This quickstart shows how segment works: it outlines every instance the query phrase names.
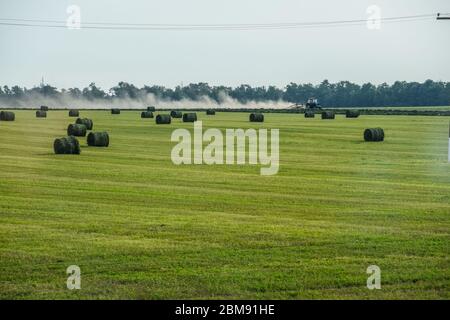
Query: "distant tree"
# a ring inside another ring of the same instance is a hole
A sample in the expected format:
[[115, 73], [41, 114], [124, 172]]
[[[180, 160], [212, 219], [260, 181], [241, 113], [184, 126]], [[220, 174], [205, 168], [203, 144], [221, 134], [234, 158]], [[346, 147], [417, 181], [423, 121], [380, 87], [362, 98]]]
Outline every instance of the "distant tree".
[[20, 98], [24, 96], [24, 90], [20, 87], [16, 85], [12, 87], [11, 90], [12, 95], [16, 98]]
[[281, 100], [283, 96], [283, 90], [280, 89], [274, 86], [269, 86], [267, 90], [265, 95], [264, 100], [268, 100], [277, 101]]
[[36, 87], [32, 89], [32, 90], [36, 91], [45, 96], [52, 97], [57, 96], [59, 93], [56, 87], [51, 86], [47, 84], [40, 87]]
[[253, 90], [251, 86], [247, 84], [243, 84], [236, 88], [230, 92], [230, 96], [235, 99], [242, 103], [245, 103], [251, 100], [252, 100], [252, 92]]
[[309, 83], [301, 85], [298, 85], [294, 83], [290, 83], [285, 89], [284, 100], [294, 103], [304, 103], [308, 98], [316, 96], [316, 92], [315, 87], [311, 84]]
[[3, 88], [4, 94], [7, 96], [11, 96], [12, 92], [11, 94], [11, 91], [7, 85], [4, 85]]
[[81, 98], [83, 94], [83, 93], [80, 89], [76, 88], [69, 88], [68, 91], [69, 95], [74, 98]]
[[160, 99], [165, 99], [170, 98], [171, 93], [167, 93], [167, 89], [165, 87], [161, 86], [144, 86], [142, 90], [145, 92], [143, 93], [150, 93], [154, 95], [156, 97]]
[[226, 96], [230, 96], [230, 91], [231, 93], [232, 89], [231, 87], [219, 86], [214, 86], [211, 91], [210, 98], [217, 102], [217, 103], [221, 103], [225, 102], [224, 99]]
[[119, 84], [111, 89], [110, 91], [112, 92], [114, 96], [120, 98], [124, 98], [137, 99], [140, 95], [140, 91], [138, 88], [131, 84], [124, 82], [119, 82]]
[[82, 92], [84, 98], [91, 100], [96, 99], [102, 99], [106, 97], [107, 96], [105, 92], [96, 86], [93, 82], [89, 84], [88, 88], [84, 88]]
[[319, 85], [290, 83], [285, 88], [281, 89], [274, 86], [264, 87], [253, 87], [247, 84], [243, 84], [234, 88], [223, 86], [216, 86], [212, 87], [206, 83], [191, 83], [186, 86], [178, 86], [173, 89], [155, 85], [139, 88], [127, 82], [122, 82], [110, 89], [108, 94], [93, 83], [83, 89], [73, 88], [59, 90], [51, 85], [45, 85], [28, 89], [17, 86], [9, 87], [5, 85], [0, 88], [0, 99], [14, 104], [14, 99], [30, 96], [34, 94], [39, 94], [49, 97], [57, 97], [63, 94], [68, 94], [74, 98], [79, 98], [107, 100], [118, 98], [124, 98], [138, 100], [147, 94], [153, 94], [157, 99], [178, 101], [186, 99], [195, 101], [207, 96], [214, 101], [221, 103], [225, 102], [228, 96], [242, 103], [253, 101], [275, 101], [282, 100], [293, 103], [304, 103], [308, 98], [313, 97], [317, 98], [322, 106], [329, 107], [375, 107], [398, 106], [441, 106], [450, 104], [450, 83], [427, 80], [423, 83], [415, 82], [397, 81], [390, 85], [383, 83], [377, 86], [370, 83], [360, 85], [347, 81], [341, 81], [334, 84], [325, 79]]
[[358, 106], [365, 107], [371, 107], [375, 106], [376, 93], [377, 87], [370, 83], [366, 83], [361, 86], [361, 87], [359, 96], [356, 102]]

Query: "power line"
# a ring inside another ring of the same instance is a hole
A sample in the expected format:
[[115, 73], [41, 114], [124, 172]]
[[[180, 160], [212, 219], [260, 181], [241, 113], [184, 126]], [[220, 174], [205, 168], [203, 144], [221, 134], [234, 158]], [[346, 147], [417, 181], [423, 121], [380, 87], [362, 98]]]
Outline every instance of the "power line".
[[[92, 22], [83, 22], [81, 28], [84, 29], [109, 30], [132, 30], [165, 31], [208, 31], [223, 30], [227, 31], [242, 30], [273, 30], [327, 27], [347, 26], [362, 25], [367, 23], [367, 19], [358, 19], [354, 20], [321, 21], [303, 22], [277, 23], [241, 24], [161, 24], [139, 23]], [[67, 28], [65, 21], [57, 20], [29, 19], [0, 18], [0, 26], [32, 27], [47, 28]], [[408, 22], [434, 19], [435, 14], [422, 14], [420, 15], [404, 16], [380, 18], [379, 22], [392, 23]]]
[[[249, 24], [161, 24], [139, 23], [124, 23], [102, 22], [85, 22], [82, 24], [91, 25], [130, 26], [145, 26], [168, 27], [234, 27], [239, 26], [237, 27], [268, 26], [282, 26], [305, 25], [334, 24], [341, 23], [345, 23], [366, 22], [368, 19], [359, 19], [355, 20], [344, 20], [330, 21], [308, 22], [279, 23], [271, 23]], [[64, 24], [67, 22], [60, 20], [46, 20], [24, 19], [0, 18], [0, 20], [9, 21], [27, 22], [48, 23], [57, 23]], [[402, 16], [394, 17], [380, 18], [381, 21], [398, 20], [429, 17], [434, 17], [436, 14], [420, 14], [422, 15]]]

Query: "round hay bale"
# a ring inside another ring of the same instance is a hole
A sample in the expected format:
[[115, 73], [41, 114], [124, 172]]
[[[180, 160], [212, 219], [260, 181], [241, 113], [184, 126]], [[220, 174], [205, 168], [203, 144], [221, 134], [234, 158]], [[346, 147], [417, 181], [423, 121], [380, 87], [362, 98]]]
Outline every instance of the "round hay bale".
[[161, 114], [156, 116], [156, 124], [170, 124], [171, 122], [171, 116], [168, 114]]
[[170, 113], [171, 117], [174, 118], [182, 118], [183, 115], [181, 111], [176, 111], [172, 110]]
[[93, 128], [93, 121], [91, 119], [85, 118], [79, 118], [76, 120], [76, 124], [81, 124], [85, 125], [87, 130], [92, 130]]
[[207, 109], [209, 110], [206, 110], [206, 115], [215, 115], [215, 110], [211, 109]]
[[145, 111], [141, 112], [141, 118], [154, 118], [153, 112], [149, 111]]
[[385, 138], [384, 131], [382, 128], [369, 128], [364, 130], [364, 140], [367, 141], [375, 142], [384, 141], [384, 136]]
[[71, 109], [70, 111], [69, 109], [69, 117], [79, 117], [79, 111], [75, 109]]
[[183, 118], [183, 122], [193, 122], [197, 121], [197, 114], [195, 113], [184, 113], [182, 117]]
[[90, 132], [88, 135], [87, 140], [88, 146], [104, 147], [108, 147], [109, 145], [109, 136], [107, 132]]
[[346, 118], [358, 118], [360, 114], [359, 110], [347, 110], [346, 113]]
[[70, 124], [67, 129], [67, 132], [68, 136], [86, 136], [87, 130], [86, 126], [83, 124]]
[[115, 109], [111, 109], [111, 114], [120, 114], [121, 112], [121, 110], [117, 108], [113, 108]]
[[43, 111], [48, 111], [49, 110], [48, 106], [40, 106], [40, 110]]
[[47, 113], [46, 111], [38, 110], [36, 112], [36, 117], [39, 118], [45, 118], [47, 117]]
[[15, 119], [15, 114], [14, 112], [6, 111], [1, 111], [0, 114], [0, 120], [3, 121], [14, 121]]
[[153, 106], [148, 106], [147, 109], [147, 111], [155, 112], [156, 110], [157, 109]]
[[321, 118], [324, 119], [335, 119], [335, 113], [331, 111], [324, 111], [323, 113], [322, 111]]
[[249, 117], [250, 122], [264, 122], [264, 115], [261, 113], [251, 113]]
[[314, 118], [315, 116], [315, 112], [313, 111], [306, 111], [304, 115], [305, 118]]
[[80, 154], [81, 152], [80, 146], [78, 141], [75, 137], [71, 136], [67, 137], [65, 137], [56, 139], [54, 142], [54, 150], [55, 154]]

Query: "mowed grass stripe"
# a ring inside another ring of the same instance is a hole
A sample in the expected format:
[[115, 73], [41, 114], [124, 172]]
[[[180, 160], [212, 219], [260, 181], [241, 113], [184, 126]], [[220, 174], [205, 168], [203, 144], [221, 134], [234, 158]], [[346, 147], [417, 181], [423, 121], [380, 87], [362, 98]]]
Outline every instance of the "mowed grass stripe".
[[[94, 119], [94, 131], [108, 130], [112, 141], [109, 148], [87, 148], [85, 139], [80, 139], [83, 153], [79, 156], [55, 156], [52, 151], [53, 138], [64, 136], [68, 124], [74, 121], [65, 111], [49, 111], [48, 119], [36, 119], [32, 111], [17, 111], [15, 123], [0, 123], [0, 157], [4, 169], [0, 174], [0, 296], [11, 298], [164, 298], [373, 298], [449, 298], [449, 268], [448, 253], [450, 200], [449, 195], [450, 177], [446, 160], [448, 117], [363, 116], [355, 120], [337, 116], [336, 120], [304, 119], [302, 115], [266, 114], [266, 122], [259, 124], [249, 123], [246, 113], [218, 113], [213, 118], [197, 113], [205, 128], [280, 128], [280, 173], [272, 177], [260, 177], [259, 166], [174, 166], [170, 160], [172, 130], [176, 128], [192, 129], [192, 125], [175, 121], [170, 126], [156, 126], [153, 119], [141, 119], [138, 111], [125, 111], [114, 117], [107, 111], [82, 111], [79, 116]], [[65, 287], [65, 267], [79, 263], [85, 276], [80, 292], [69, 292]], [[382, 267], [383, 290], [367, 291], [365, 270], [370, 263]], [[379, 126], [386, 130], [386, 142], [371, 145], [362, 141], [362, 129]]]

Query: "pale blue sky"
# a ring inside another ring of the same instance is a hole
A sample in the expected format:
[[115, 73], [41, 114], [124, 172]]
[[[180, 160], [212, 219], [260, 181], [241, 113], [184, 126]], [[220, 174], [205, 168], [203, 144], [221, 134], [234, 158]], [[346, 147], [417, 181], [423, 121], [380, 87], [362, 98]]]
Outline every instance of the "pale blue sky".
[[[234, 86], [243, 83], [254, 85], [275, 85], [282, 87], [290, 82], [317, 83], [326, 78], [331, 81], [348, 80], [359, 83], [370, 81], [375, 83], [392, 82], [396, 80], [423, 81], [427, 79], [450, 81], [450, 21], [431, 20], [407, 23], [383, 24], [381, 30], [368, 30], [365, 25], [330, 28], [312, 28], [288, 30], [254, 31], [129, 31], [77, 30], [0, 26], [0, 85], [16, 85], [30, 87], [39, 84], [42, 75], [46, 82], [58, 87], [85, 86], [93, 81], [104, 88], [109, 88], [121, 81], [131, 82], [139, 86], [157, 84], [172, 87], [181, 83], [204, 82]], [[128, 0], [68, 0], [12, 1], [0, 0], [0, 18], [67, 20], [67, 5], [75, 4], [81, 7], [81, 21], [105, 21], [109, 22], [209, 24], [214, 23], [267, 23], [367, 19], [366, 8], [375, 3], [381, 8], [383, 17], [401, 16], [427, 13], [450, 12], [450, 0], [369, 0], [316, 1], [274, 0]]]

